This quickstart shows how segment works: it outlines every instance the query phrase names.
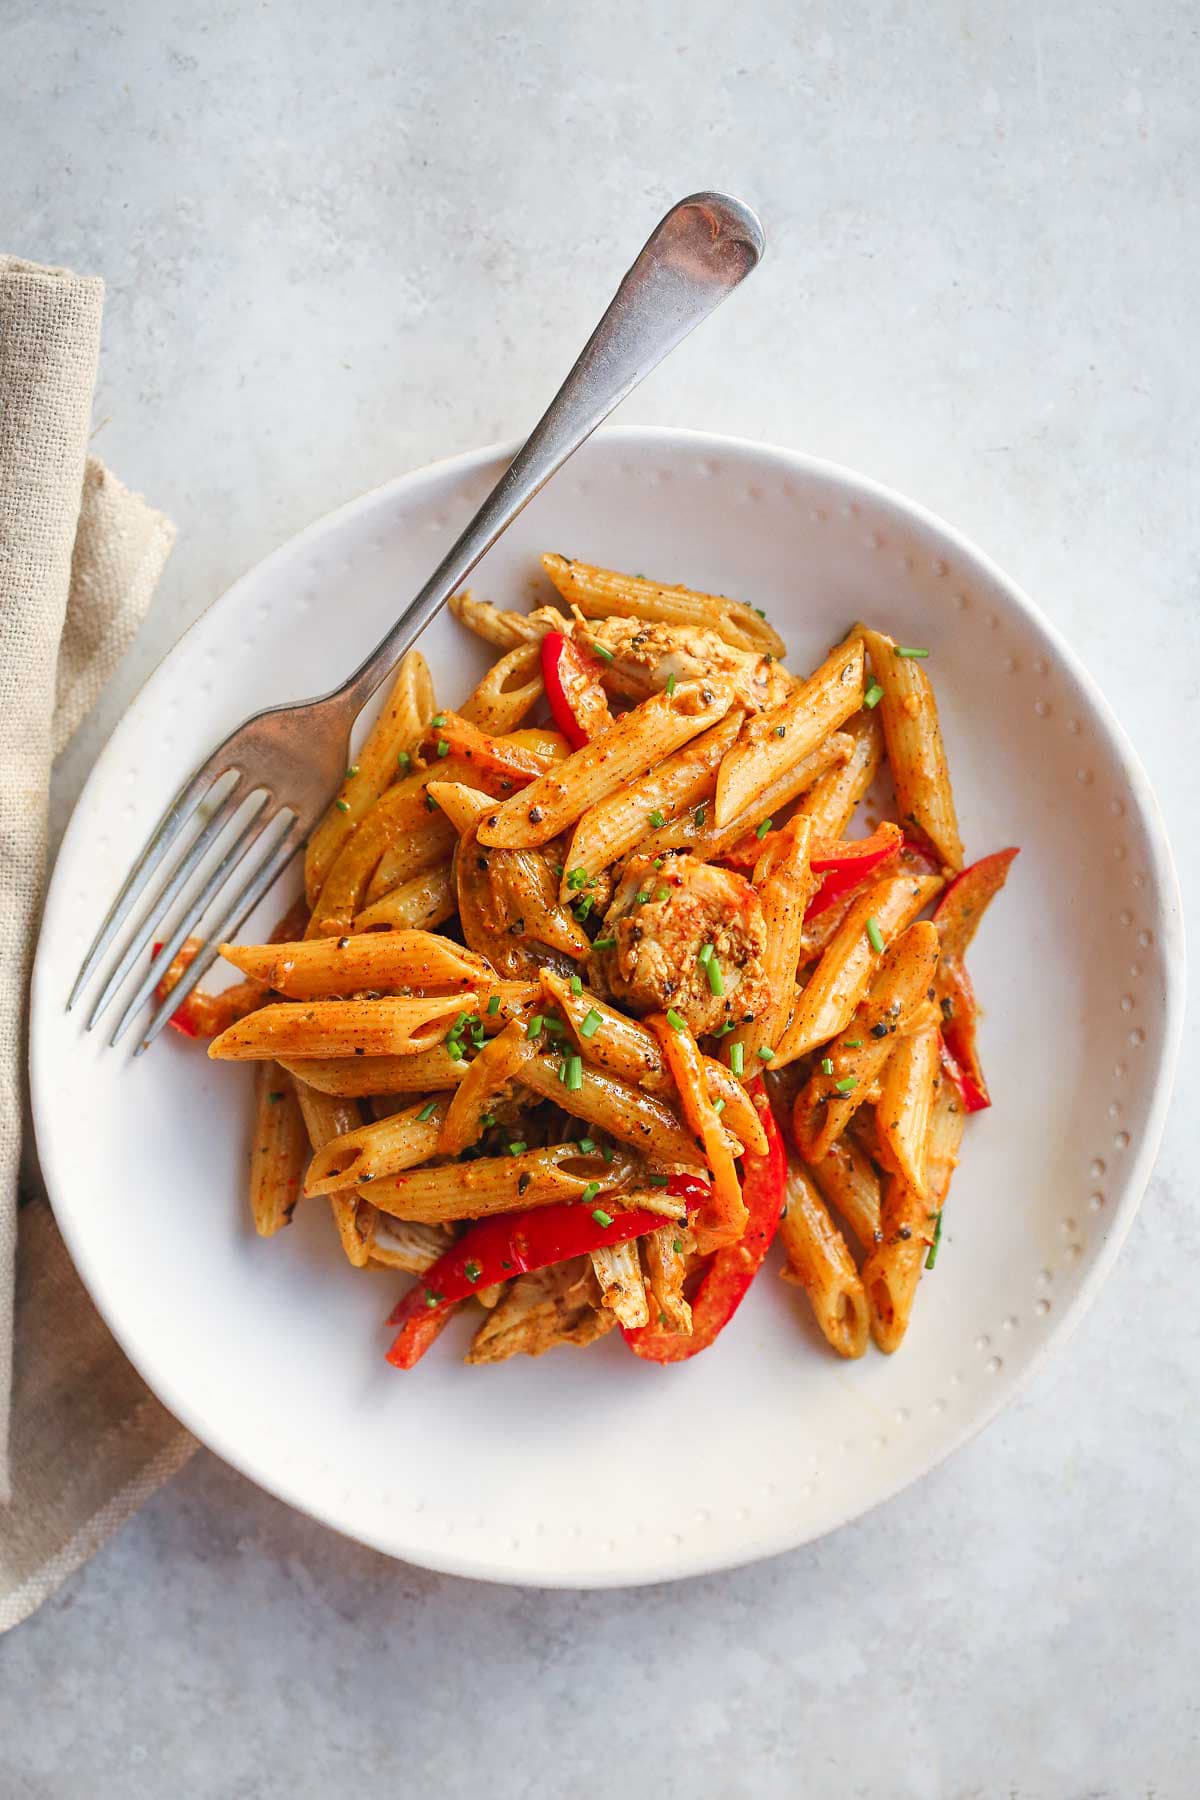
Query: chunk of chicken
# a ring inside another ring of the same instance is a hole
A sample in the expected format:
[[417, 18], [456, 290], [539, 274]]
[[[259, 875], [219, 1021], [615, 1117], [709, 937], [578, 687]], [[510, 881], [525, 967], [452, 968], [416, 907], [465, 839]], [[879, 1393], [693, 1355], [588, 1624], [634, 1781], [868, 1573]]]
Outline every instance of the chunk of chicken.
[[614, 1312], [602, 1308], [595, 1276], [588, 1258], [578, 1258], [515, 1278], [477, 1332], [465, 1361], [474, 1365], [499, 1362], [517, 1354], [537, 1356], [560, 1344], [585, 1346], [612, 1328], [617, 1322]]
[[[605, 919], [602, 939], [615, 938], [613, 947], [591, 955], [592, 982], [635, 1014], [674, 1008], [698, 1036], [757, 1013], [769, 997], [762, 961], [766, 945], [766, 926], [757, 893], [743, 875], [680, 854], [656, 869], [652, 858], [635, 858], [628, 864]], [[714, 983], [698, 956], [704, 945], [710, 945], [721, 977]]]
[[611, 654], [613, 661], [605, 667], [605, 683], [626, 698], [638, 700], [664, 688], [672, 675], [678, 681], [723, 675], [733, 680], [737, 702], [756, 712], [774, 706], [786, 698], [793, 685], [783, 666], [769, 656], [736, 649], [713, 631], [672, 624], [646, 622], [612, 615], [600, 620], [576, 620], [574, 635], [581, 643], [596, 642]]

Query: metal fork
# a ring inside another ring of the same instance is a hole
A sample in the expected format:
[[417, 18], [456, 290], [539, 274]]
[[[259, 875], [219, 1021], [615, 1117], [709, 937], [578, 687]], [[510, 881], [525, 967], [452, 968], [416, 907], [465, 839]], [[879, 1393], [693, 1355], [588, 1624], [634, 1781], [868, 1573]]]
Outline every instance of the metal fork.
[[266, 709], [247, 720], [189, 777], [165, 812], [121, 888], [87, 953], [66, 1005], [70, 1011], [187, 823], [199, 813], [205, 822], [166, 876], [118, 958], [86, 1022], [90, 1031], [115, 998], [211, 850], [249, 800], [254, 805], [162, 944], [159, 958], [141, 973], [109, 1040], [115, 1046], [147, 1001], [161, 974], [219, 897], [225, 908], [179, 982], [155, 1012], [134, 1055], [145, 1050], [217, 958], [220, 942], [232, 937], [303, 845], [337, 791], [348, 761], [350, 733], [356, 717], [386, 676], [514, 518], [622, 399], [754, 269], [765, 250], [762, 226], [752, 210], [731, 196], [702, 192], [680, 201], [663, 218], [632, 265], [565, 382], [511, 464], [419, 593], [372, 654], [339, 688], [319, 699]]

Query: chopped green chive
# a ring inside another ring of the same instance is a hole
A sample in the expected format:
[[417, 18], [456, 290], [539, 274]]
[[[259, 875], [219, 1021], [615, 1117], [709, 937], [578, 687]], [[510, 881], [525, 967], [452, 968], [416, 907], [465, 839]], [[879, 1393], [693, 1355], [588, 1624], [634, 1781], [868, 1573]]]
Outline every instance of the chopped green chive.
[[896, 655], [902, 658], [918, 660], [929, 658], [930, 652], [927, 648], [913, 647], [904, 647], [896, 646]]
[[587, 878], [586, 871], [582, 866], [578, 866], [567, 873], [567, 886], [572, 890], [578, 890], [584, 886]]
[[406, 751], [401, 751], [397, 753], [397, 763], [400, 769], [406, 772], [411, 768], [412, 759], [410, 753]]
[[464, 1060], [465, 1056], [465, 1051], [460, 1040], [448, 1036], [446, 1043], [446, 1049], [453, 1061]]
[[662, 1174], [649, 1174], [648, 1179], [649, 1185], [656, 1188], [668, 1186], [670, 1178], [666, 1175]]
[[832, 1058], [827, 1056], [822, 1059], [820, 1065], [822, 1073], [827, 1076], [833, 1075], [834, 1066]]
[[443, 758], [449, 755], [450, 746], [448, 740], [441, 738], [438, 740], [436, 753], [439, 758]]
[[844, 1047], [853, 1049], [862, 1047], [863, 1039], [857, 1039], [855, 1040], [844, 1040]]
[[765, 1062], [773, 1060], [775, 1054], [774, 1050], [768, 1047], [760, 1047], [757, 1052], [758, 1058]]
[[480, 1116], [479, 1123], [481, 1129], [486, 1130], [492, 1128], [496, 1123], [496, 1119], [495, 1115], [489, 1113]]
[[708, 963], [714, 952], [714, 945], [711, 943], [705, 943], [701, 947], [697, 954], [697, 960], [702, 966]]
[[604, 1161], [608, 1164], [613, 1164], [615, 1152], [611, 1146], [606, 1145], [602, 1147], [601, 1154]]
[[695, 809], [693, 816], [695, 825], [698, 829], [704, 828], [707, 812], [706, 805], [702, 804]]
[[588, 1039], [592, 1038], [598, 1031], [602, 1023], [602, 1015], [592, 1007], [580, 1024], [579, 1029], [580, 1035]]
[[443, 1296], [428, 1288], [424, 1290], [424, 1297], [427, 1307], [432, 1308], [436, 1306], [442, 1302]]
[[349, 802], [339, 797], [335, 803], [337, 807], [341, 812], [345, 813], [349, 812], [350, 808]]
[[268, 1099], [269, 1103], [274, 1104], [281, 1102], [284, 1098], [284, 1093], [281, 1091], [273, 1091], [268, 1094]]
[[681, 1239], [677, 1238], [673, 1240], [672, 1247], [673, 1253], [677, 1255], [682, 1254], [683, 1248], [683, 1244]]
[[675, 1032], [683, 1032], [686, 1028], [686, 1022], [680, 1014], [673, 1008], [669, 1008], [666, 1015], [668, 1023]]
[[592, 650], [603, 660], [610, 663], [614, 660], [614, 653], [608, 649], [597, 641], [592, 641], [591, 646]]
[[575, 916], [580, 923], [585, 922], [590, 913], [594, 903], [593, 896], [586, 893], [575, 905]]
[[934, 1237], [925, 1261], [925, 1270], [931, 1270], [936, 1264], [942, 1230], [942, 1214], [939, 1210], [937, 1217], [934, 1232]]
[[878, 682], [872, 682], [866, 691], [864, 697], [864, 705], [869, 709], [874, 709], [884, 696], [884, 690]]
[[670, 897], [670, 889], [665, 886], [658, 886], [654, 892], [654, 898], [657, 903], [665, 903]]
[[668, 677], [665, 686], [665, 690], [668, 696], [673, 695], [676, 689], [677, 681], [676, 675], [672, 673]]
[[508, 1155], [515, 1157], [523, 1153], [527, 1148], [526, 1142], [519, 1140], [515, 1140], [508, 1143], [506, 1147]]
[[531, 1017], [526, 1026], [526, 1037], [531, 1038], [537, 1038], [542, 1032], [544, 1020], [540, 1013]]
[[736, 1028], [732, 1020], [726, 1020], [723, 1024], [714, 1031], [712, 1035], [716, 1037], [723, 1037]]
[[545, 1028], [548, 1036], [556, 1038], [561, 1037], [565, 1034], [565, 1027], [555, 1018], [546, 1018], [545, 1023]]
[[866, 921], [866, 933], [872, 948], [878, 954], [884, 951], [885, 946], [882, 934], [877, 920], [873, 914]]
[[765, 609], [756, 606], [752, 609], [761, 619], [765, 620], [767, 615], [766, 614]]
[[653, 866], [656, 870], [661, 869], [664, 865], [665, 859], [662, 857], [656, 857], [653, 862]]
[[849, 1093], [857, 1086], [857, 1076], [850, 1075], [840, 1079], [835, 1082], [835, 1087], [837, 1092], [844, 1095]]
[[432, 717], [430, 723], [433, 728], [439, 729], [445, 726], [446, 722], [446, 715], [443, 713], [438, 713]]
[[599, 1181], [593, 1180], [587, 1183], [582, 1191], [580, 1198], [581, 1202], [586, 1203], [592, 1200], [600, 1192], [601, 1184]]
[[595, 1152], [596, 1148], [596, 1141], [590, 1137], [583, 1137], [578, 1142], [578, 1148], [581, 1154], [591, 1154]]
[[615, 936], [595, 939], [591, 948], [595, 951], [600, 951], [614, 947], [616, 943]]
[[656, 830], [660, 829], [664, 826], [665, 822], [664, 816], [660, 810], [654, 809], [648, 815], [648, 821], [652, 828]]
[[731, 1071], [735, 1076], [742, 1076], [744, 1071], [744, 1046], [739, 1043], [730, 1047], [729, 1064]]
[[582, 1059], [577, 1053], [566, 1058], [561, 1077], [566, 1088], [570, 1092], [575, 1092], [580, 1090], [582, 1086]]
[[471, 1259], [464, 1266], [464, 1275], [469, 1282], [475, 1283], [480, 1280], [482, 1273], [482, 1266], [477, 1260]]
[[436, 1102], [430, 1099], [421, 1109], [417, 1115], [418, 1122], [426, 1122], [433, 1117], [436, 1110]]
[[351, 764], [346, 771], [346, 778], [351, 779], [357, 776], [361, 772], [358, 764]]
[[500, 1008], [501, 1000], [499, 995], [494, 994], [488, 999], [487, 1010], [488, 1014], [494, 1016], [497, 1014]]
[[644, 890], [636, 895], [636, 905], [643, 906], [649, 903], [651, 897], [648, 890]]
[[760, 842], [771, 828], [773, 821], [769, 816], [761, 822], [756, 828], [755, 833], [756, 837]]
[[570, 978], [569, 984], [572, 995], [578, 996], [582, 994], [582, 978], [577, 974], [573, 974]]
[[712, 1103], [712, 1108], [715, 1114], [719, 1117], [726, 1105], [725, 1097], [722, 1096]]
[[613, 1222], [612, 1216], [602, 1208], [597, 1208], [592, 1211], [591, 1216], [594, 1221], [602, 1227], [609, 1227]]
[[711, 993], [717, 997], [722, 997], [725, 991], [722, 971], [718, 960], [714, 954], [707, 959], [705, 966], [706, 973]]
[[774, 728], [774, 734], [778, 739], [782, 739], [786, 737], [786, 726], [780, 725]]
[[431, 812], [437, 810], [437, 803], [435, 797], [430, 794], [426, 793], [425, 798], [425, 806], [427, 810]]

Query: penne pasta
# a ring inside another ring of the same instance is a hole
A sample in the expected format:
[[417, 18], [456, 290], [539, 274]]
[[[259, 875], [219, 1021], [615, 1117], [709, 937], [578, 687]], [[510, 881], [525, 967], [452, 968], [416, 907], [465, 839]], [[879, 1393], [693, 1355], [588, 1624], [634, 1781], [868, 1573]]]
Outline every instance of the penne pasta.
[[641, 576], [625, 575], [548, 553], [543, 555], [541, 563], [561, 596], [587, 618], [599, 618], [614, 614], [640, 619], [712, 630], [736, 648], [778, 658], [785, 654], [785, 643], [756, 609], [744, 603], [684, 588], [659, 585]]
[[704, 1159], [712, 1175], [711, 1198], [700, 1210], [692, 1225], [697, 1250], [704, 1254], [736, 1242], [745, 1232], [748, 1215], [724, 1126], [709, 1097], [700, 1052], [692, 1033], [681, 1020], [678, 1025], [670, 1017], [656, 1013], [647, 1021], [658, 1039], [678, 1092], [686, 1123], [703, 1144]]
[[432, 930], [452, 917], [457, 909], [449, 861], [405, 882], [355, 916], [351, 928], [354, 933], [385, 929], [397, 930], [410, 929]]
[[435, 709], [433, 682], [422, 654], [414, 648], [403, 658], [391, 691], [361, 748], [353, 756], [341, 789], [312, 834], [305, 853], [305, 889], [309, 908], [315, 907], [327, 877], [349, 838], [396, 774], [399, 754], [413, 750]]
[[460, 710], [461, 717], [488, 734], [499, 735], [513, 731], [543, 696], [540, 644], [534, 642], [518, 643], [489, 669]]
[[559, 896], [565, 904], [578, 896], [579, 873], [592, 878], [628, 853], [646, 833], [647, 827], [658, 829], [712, 794], [719, 765], [735, 738], [744, 715], [734, 708], [718, 723], [641, 777], [595, 804], [577, 821], [566, 857]]
[[298, 1059], [388, 1055], [401, 1057], [425, 1051], [446, 1037], [458, 1012], [479, 1010], [475, 994], [418, 998], [389, 998], [370, 1000], [329, 1000], [264, 1006], [232, 1026], [209, 1045], [208, 1056], [218, 1060], [256, 1060], [281, 1057]]
[[806, 907], [817, 883], [808, 866], [813, 828], [810, 819], [801, 813], [772, 837], [754, 869], [753, 882], [762, 907], [767, 933], [763, 965], [770, 997], [750, 1023], [741, 1025], [730, 1038], [730, 1045], [741, 1044], [745, 1066], [752, 1066], [763, 1051], [773, 1052], [787, 1024], [800, 959]]
[[439, 1155], [456, 1155], [476, 1142], [488, 1125], [490, 1103], [520, 1078], [525, 1067], [541, 1050], [537, 1040], [528, 1036], [524, 1023], [516, 1018], [474, 1058], [442, 1118], [436, 1147]]
[[425, 931], [399, 931], [387, 934], [366, 934], [263, 946], [221, 945], [221, 953], [232, 965], [265, 986], [294, 999], [313, 999], [371, 992], [384, 995], [410, 989], [467, 989], [494, 981], [493, 971], [484, 959], [447, 939]]
[[853, 1015], [879, 965], [884, 949], [898, 936], [940, 889], [941, 882], [935, 877], [894, 876], [875, 883], [854, 901], [802, 992], [796, 998], [791, 1020], [776, 1048], [776, 1062], [780, 1067], [841, 1033]]
[[874, 1247], [880, 1232], [881, 1212], [880, 1180], [871, 1158], [849, 1133], [844, 1133], [832, 1143], [824, 1156], [810, 1166], [810, 1173], [827, 1205], [835, 1209], [851, 1230], [861, 1248], [869, 1252]]
[[880, 1098], [875, 1113], [880, 1158], [886, 1167], [903, 1178], [920, 1196], [927, 1193], [925, 1162], [926, 1138], [940, 1063], [941, 1036], [936, 1026], [903, 1037], [897, 1042], [883, 1072]]
[[779, 1222], [778, 1232], [788, 1258], [782, 1278], [803, 1287], [821, 1331], [832, 1348], [847, 1359], [857, 1359], [865, 1353], [869, 1337], [868, 1309], [863, 1284], [840, 1232], [830, 1218], [810, 1173], [796, 1162], [790, 1160], [787, 1178], [787, 1203]]
[[966, 1115], [953, 1083], [943, 1079], [935, 1096], [926, 1151], [928, 1191], [925, 1196], [900, 1176], [890, 1176], [885, 1188], [880, 1240], [861, 1271], [870, 1311], [872, 1337], [879, 1348], [889, 1354], [897, 1349], [906, 1334], [922, 1267], [935, 1241], [939, 1218], [957, 1161]]
[[875, 679], [883, 691], [878, 707], [896, 794], [899, 815], [913, 824], [950, 868], [961, 871], [964, 859], [936, 701], [920, 655], [911, 654], [884, 634], [858, 625], [853, 629], [867, 646]]
[[[335, 1138], [357, 1130], [362, 1124], [361, 1112], [355, 1100], [337, 1098], [321, 1093], [300, 1079], [292, 1079], [312, 1150], [317, 1154]], [[329, 1193], [331, 1213], [344, 1251], [352, 1266], [363, 1267], [368, 1263], [375, 1222], [375, 1209], [367, 1202], [360, 1200], [351, 1187]]]
[[296, 1094], [289, 1078], [273, 1062], [267, 1062], [258, 1070], [249, 1187], [251, 1209], [256, 1230], [261, 1237], [271, 1236], [289, 1223], [299, 1195], [308, 1149], [308, 1138]]
[[495, 1213], [522, 1210], [576, 1198], [590, 1185], [598, 1183], [601, 1196], [627, 1186], [632, 1166], [630, 1159], [617, 1157], [610, 1165], [598, 1154], [582, 1154], [577, 1145], [566, 1143], [463, 1163], [450, 1163], [393, 1174], [372, 1184], [372, 1201], [380, 1210], [400, 1219], [430, 1223], [481, 1218]]
[[280, 1062], [289, 1074], [326, 1095], [337, 1097], [357, 1097], [417, 1093], [456, 1088], [469, 1066], [466, 1061], [452, 1058], [442, 1043], [416, 1055], [309, 1059]]
[[365, 1185], [382, 1176], [420, 1164], [438, 1152], [438, 1139], [451, 1101], [443, 1094], [403, 1109], [382, 1120], [361, 1126], [331, 1140], [315, 1152], [303, 1185], [306, 1196], [332, 1192], [348, 1186]]
[[[640, 1240], [646, 1292], [657, 1328], [685, 1336], [692, 1334], [692, 1311], [684, 1293], [688, 1254], [695, 1248], [690, 1228], [666, 1223]], [[629, 1205], [643, 1204], [642, 1196], [631, 1194], [626, 1198]]]
[[884, 741], [877, 711], [864, 709], [847, 720], [841, 728], [852, 746], [846, 760], [828, 768], [805, 795], [799, 809], [812, 819], [814, 836], [837, 839], [843, 836], [858, 804], [867, 794], [879, 772], [884, 752]]
[[602, 1246], [590, 1252], [590, 1259], [600, 1289], [601, 1305], [613, 1314], [623, 1329], [634, 1329], [648, 1324], [650, 1315], [636, 1240], [613, 1246]]
[[394, 848], [399, 852], [406, 880], [435, 867], [448, 856], [456, 840], [452, 826], [426, 802], [425, 773], [419, 773], [394, 786], [374, 806], [345, 844], [327, 875], [305, 932], [308, 938], [343, 935], [349, 931], [356, 914], [364, 909], [370, 882], [385, 854]]
[[530, 642], [539, 644], [544, 630], [530, 615], [497, 609], [492, 603], [478, 600], [469, 590], [451, 597], [448, 603], [449, 612], [463, 625], [485, 641], [504, 651]]
[[[675, 1163], [698, 1169], [704, 1160], [696, 1145], [670, 1107], [661, 1098], [645, 1093], [598, 1069], [583, 1066], [582, 1059], [565, 1054], [537, 1057], [524, 1067], [521, 1077], [523, 1085], [543, 1099], [548, 1099], [584, 1122], [632, 1147], [655, 1163]], [[577, 1085], [571, 1085], [573, 1068]]]
[[825, 772], [843, 763], [850, 753], [851, 739], [840, 731], [832, 733], [815, 751], [800, 759], [758, 795], [752, 804], [724, 827], [715, 826], [713, 805], [703, 801], [683, 818], [648, 837], [638, 847], [638, 856], [658, 857], [685, 850], [705, 861], [721, 858], [766, 818], [777, 818], [800, 796], [806, 793]]
[[600, 738], [589, 742], [485, 817], [477, 830], [481, 844], [510, 848], [542, 846], [571, 826], [593, 806], [715, 724], [730, 710], [734, 692], [728, 680], [716, 679], [680, 683], [671, 694], [659, 692], [619, 718]]
[[495, 806], [494, 798], [483, 790], [459, 781], [438, 781], [429, 782], [428, 793], [460, 838], [474, 826], [483, 815]]
[[859, 642], [838, 649], [778, 706], [750, 717], [743, 725], [738, 740], [723, 762], [716, 782], [714, 820], [721, 827], [748, 810], [770, 785], [814, 749], [863, 705], [863, 651]]

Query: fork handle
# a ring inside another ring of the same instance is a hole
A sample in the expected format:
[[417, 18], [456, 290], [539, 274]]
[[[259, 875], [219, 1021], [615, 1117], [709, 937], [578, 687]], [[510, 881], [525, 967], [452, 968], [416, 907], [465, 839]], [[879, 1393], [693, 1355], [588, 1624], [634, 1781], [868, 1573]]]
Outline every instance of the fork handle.
[[728, 195], [704, 192], [679, 201], [662, 219], [620, 284], [613, 299], [562, 386], [515, 458], [430, 578], [379, 645], [337, 693], [350, 701], [353, 717], [515, 517], [623, 398], [757, 266], [766, 245], [761, 225], [753, 210]]

